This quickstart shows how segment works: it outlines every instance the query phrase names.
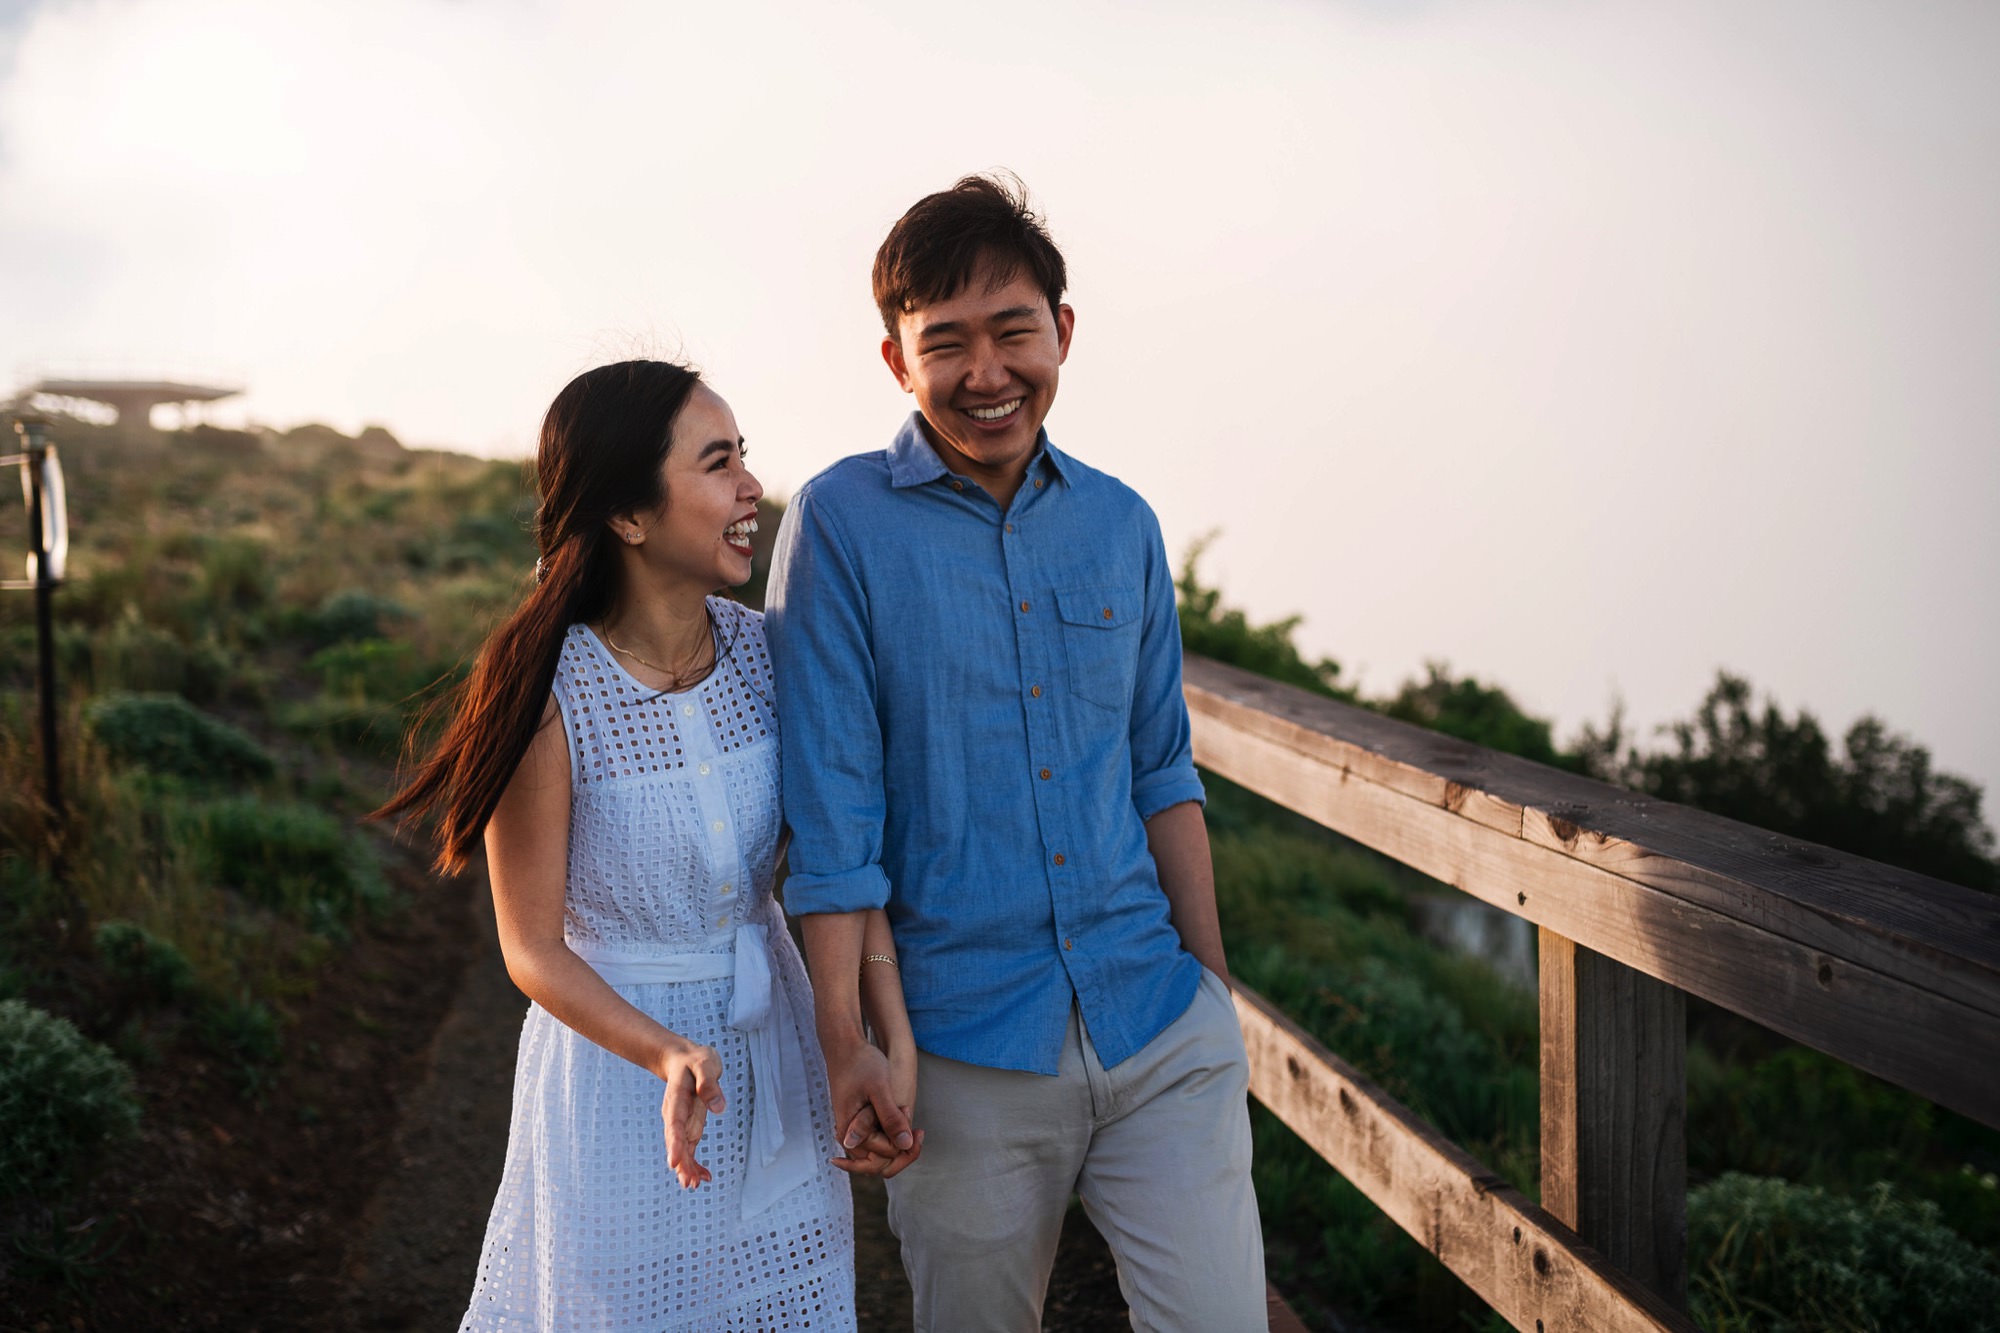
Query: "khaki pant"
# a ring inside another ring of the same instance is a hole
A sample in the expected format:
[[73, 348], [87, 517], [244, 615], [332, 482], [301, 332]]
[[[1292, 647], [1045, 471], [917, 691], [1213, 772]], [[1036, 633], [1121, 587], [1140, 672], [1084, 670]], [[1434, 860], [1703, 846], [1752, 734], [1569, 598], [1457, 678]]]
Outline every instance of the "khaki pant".
[[922, 1054], [915, 1121], [927, 1132], [923, 1156], [888, 1185], [890, 1217], [915, 1294], [915, 1326], [922, 1333], [1026, 1333], [1037, 1330], [1064, 1214], [1074, 1191], [1116, 1258], [1120, 1284], [1135, 1330], [1196, 1333], [1260, 1333], [1267, 1327], [1261, 1233], [1251, 1184], [1246, 1055], [1233, 1004], [1221, 979], [1206, 971], [1189, 1010], [1122, 1065], [1106, 1071], [1073, 1009], [1057, 1077], [997, 1070]]

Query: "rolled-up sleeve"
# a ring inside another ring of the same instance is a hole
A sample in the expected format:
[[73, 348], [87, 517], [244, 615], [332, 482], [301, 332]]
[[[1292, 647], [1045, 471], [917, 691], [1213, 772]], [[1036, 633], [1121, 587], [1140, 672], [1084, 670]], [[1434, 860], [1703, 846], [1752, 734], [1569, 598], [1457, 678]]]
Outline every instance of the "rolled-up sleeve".
[[792, 831], [784, 904], [791, 914], [840, 913], [883, 907], [890, 889], [882, 867], [884, 804], [883, 749], [876, 708], [876, 684], [866, 592], [854, 559], [808, 484], [790, 503], [776, 542], [764, 613], [781, 727], [784, 816]]
[[1205, 793], [1192, 760], [1190, 725], [1182, 688], [1182, 650], [1173, 582], [1156, 516], [1147, 508], [1144, 512], [1147, 543], [1144, 613], [1130, 727], [1133, 803], [1142, 820], [1150, 819], [1161, 811], [1187, 801], [1205, 802]]

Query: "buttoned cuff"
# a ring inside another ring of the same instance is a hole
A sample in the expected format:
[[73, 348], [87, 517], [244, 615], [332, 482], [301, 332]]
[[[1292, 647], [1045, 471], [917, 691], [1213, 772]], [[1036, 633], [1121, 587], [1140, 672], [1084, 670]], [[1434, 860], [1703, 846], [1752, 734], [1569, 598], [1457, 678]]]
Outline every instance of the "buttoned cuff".
[[1132, 801], [1142, 820], [1149, 820], [1158, 813], [1180, 803], [1192, 801], [1205, 806], [1205, 791], [1194, 766], [1190, 764], [1172, 767], [1135, 778], [1132, 790]]
[[872, 863], [853, 870], [826, 875], [791, 873], [783, 884], [784, 907], [789, 915], [836, 914], [864, 911], [886, 907], [889, 895], [889, 883], [879, 864]]

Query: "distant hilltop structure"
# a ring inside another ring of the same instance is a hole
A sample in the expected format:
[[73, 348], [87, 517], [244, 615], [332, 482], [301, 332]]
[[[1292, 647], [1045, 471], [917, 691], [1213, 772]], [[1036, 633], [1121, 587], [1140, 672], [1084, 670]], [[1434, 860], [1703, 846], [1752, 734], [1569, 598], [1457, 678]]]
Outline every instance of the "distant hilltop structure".
[[103, 380], [48, 375], [26, 383], [14, 401], [25, 406], [37, 398], [70, 398], [109, 406], [117, 420], [152, 420], [152, 408], [170, 403], [186, 412], [196, 404], [233, 398], [243, 390], [222, 384], [189, 384], [180, 380]]

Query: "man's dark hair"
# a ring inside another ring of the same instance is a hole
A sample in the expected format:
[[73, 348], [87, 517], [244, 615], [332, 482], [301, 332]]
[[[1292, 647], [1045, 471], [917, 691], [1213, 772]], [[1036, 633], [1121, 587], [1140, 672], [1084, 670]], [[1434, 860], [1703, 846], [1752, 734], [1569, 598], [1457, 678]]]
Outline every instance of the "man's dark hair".
[[1039, 216], [1029, 208], [1026, 188], [1016, 176], [965, 175], [951, 189], [924, 196], [900, 218], [878, 250], [873, 269], [873, 293], [889, 337], [898, 337], [901, 314], [957, 295], [983, 261], [993, 264], [989, 279], [1001, 285], [1025, 272], [1046, 295], [1052, 316], [1060, 303], [1067, 282], [1064, 261]]

